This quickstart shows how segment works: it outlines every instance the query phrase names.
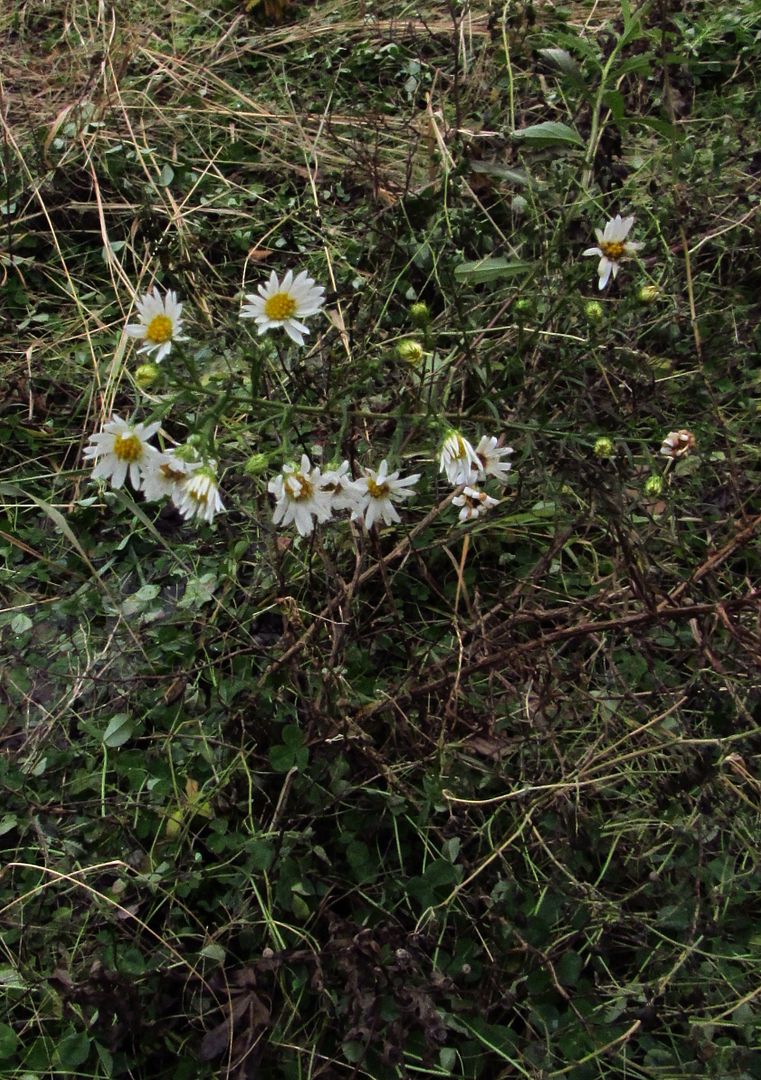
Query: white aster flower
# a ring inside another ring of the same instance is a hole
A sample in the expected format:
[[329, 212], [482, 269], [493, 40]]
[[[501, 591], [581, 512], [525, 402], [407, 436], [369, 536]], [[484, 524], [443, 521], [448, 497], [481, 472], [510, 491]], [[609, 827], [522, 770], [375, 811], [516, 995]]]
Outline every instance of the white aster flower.
[[269, 482], [267, 490], [276, 497], [276, 504], [273, 517], [273, 524], [287, 526], [293, 523], [301, 536], [307, 536], [312, 533], [315, 520], [322, 522], [328, 521], [332, 516], [332, 492], [323, 487], [324, 480], [320, 468], [312, 465], [307, 455], [303, 453], [299, 467], [292, 463], [284, 465], [281, 473]]
[[126, 422], [115, 414], [105, 423], [101, 432], [92, 436], [88, 445], [83, 452], [83, 456], [94, 460], [93, 478], [110, 480], [112, 488], [117, 489], [122, 487], [128, 474], [132, 487], [140, 491], [143, 472], [151, 459], [160, 452], [147, 441], [160, 429], [160, 422], [148, 424]]
[[614, 280], [617, 275], [621, 259], [634, 254], [644, 245], [639, 242], [626, 241], [635, 219], [633, 215], [622, 219], [618, 213], [615, 218], [609, 219], [603, 230], [595, 229], [598, 246], [589, 248], [582, 252], [583, 256], [599, 256], [598, 274], [599, 278], [598, 287], [600, 291], [605, 288], [612, 273]]
[[188, 340], [181, 332], [182, 322], [182, 303], [178, 302], [174, 291], [168, 290], [162, 300], [157, 286], [136, 301], [139, 322], [128, 324], [126, 328], [127, 335], [144, 342], [138, 353], [150, 353], [155, 351], [155, 360], [158, 362], [171, 352], [172, 342]]
[[514, 452], [513, 448], [508, 446], [498, 447], [498, 438], [483, 436], [474, 450], [479, 463], [479, 479], [484, 480], [488, 477], [492, 477], [504, 484], [507, 482], [507, 475], [512, 466], [510, 462], [501, 460]]
[[157, 501], [162, 498], [175, 496], [179, 488], [191, 474], [201, 468], [201, 462], [188, 462], [179, 457], [175, 451], [158, 452], [150, 457], [143, 469], [142, 476], [142, 489], [145, 499], [149, 501]]
[[679, 429], [681, 430], [669, 432], [664, 438], [659, 452], [662, 455], [674, 459], [678, 459], [683, 457], [690, 453], [696, 446], [696, 440], [694, 434], [687, 429]]
[[216, 462], [210, 461], [195, 467], [176, 486], [172, 494], [172, 501], [186, 520], [196, 517], [211, 523], [217, 513], [225, 509], [220, 497], [216, 473]]
[[453, 505], [460, 507], [459, 520], [465, 522], [477, 518], [497, 505], [500, 501], [471, 486], [466, 486], [460, 494], [455, 496], [452, 501]]
[[318, 312], [323, 304], [324, 287], [316, 285], [315, 281], [303, 271], [294, 277], [293, 271], [288, 270], [281, 283], [273, 270], [266, 285], [258, 286], [259, 295], [246, 293], [245, 298], [248, 302], [241, 310], [240, 318], [253, 318], [257, 324], [257, 331], [260, 336], [272, 328], [283, 327], [288, 336], [299, 345], [304, 345], [304, 335], [310, 332], [301, 320]]
[[332, 509], [336, 511], [344, 510], [355, 511], [358, 506], [360, 495], [356, 482], [351, 478], [349, 461], [344, 461], [338, 468], [322, 473], [320, 482], [322, 487], [330, 496]]
[[455, 486], [475, 482], [481, 470], [481, 464], [472, 445], [458, 431], [450, 430], [443, 443], [440, 456], [440, 470], [445, 473], [450, 483]]
[[359, 505], [352, 515], [353, 520], [363, 519], [366, 527], [370, 529], [376, 521], [380, 520], [387, 524], [397, 523], [401, 520], [395, 508], [394, 504], [412, 496], [414, 492], [411, 488], [420, 479], [420, 474], [415, 474], [400, 480], [398, 471], [389, 475], [387, 463], [384, 459], [377, 471], [370, 469], [365, 470], [366, 475], [355, 482], [359, 495]]

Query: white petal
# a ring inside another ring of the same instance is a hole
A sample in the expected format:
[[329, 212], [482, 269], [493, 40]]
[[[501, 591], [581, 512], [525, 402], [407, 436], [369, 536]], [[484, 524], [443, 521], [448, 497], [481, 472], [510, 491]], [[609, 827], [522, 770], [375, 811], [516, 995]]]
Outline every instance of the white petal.
[[582, 252], [582, 256], [601, 256], [603, 251], [598, 247], [591, 247], [586, 249]]
[[117, 489], [122, 487], [125, 481], [128, 469], [128, 463], [122, 460], [117, 459], [117, 463], [112, 473], [111, 482], [113, 488]]
[[287, 321], [282, 324], [288, 336], [296, 343], [300, 345], [304, 345], [304, 339], [302, 335], [295, 327], [291, 321]]

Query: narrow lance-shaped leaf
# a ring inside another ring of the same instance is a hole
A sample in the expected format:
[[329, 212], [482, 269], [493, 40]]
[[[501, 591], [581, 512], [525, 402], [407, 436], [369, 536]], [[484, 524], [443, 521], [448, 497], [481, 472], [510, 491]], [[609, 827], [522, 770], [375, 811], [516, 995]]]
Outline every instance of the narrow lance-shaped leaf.
[[478, 283], [505, 277], [510, 277], [525, 274], [533, 269], [533, 264], [526, 261], [512, 260], [502, 257], [491, 257], [473, 262], [462, 263], [455, 267], [454, 272], [456, 280]]
[[580, 135], [572, 128], [558, 121], [547, 121], [514, 131], [511, 136], [517, 140], [535, 146], [567, 145], [583, 147], [584, 143]]

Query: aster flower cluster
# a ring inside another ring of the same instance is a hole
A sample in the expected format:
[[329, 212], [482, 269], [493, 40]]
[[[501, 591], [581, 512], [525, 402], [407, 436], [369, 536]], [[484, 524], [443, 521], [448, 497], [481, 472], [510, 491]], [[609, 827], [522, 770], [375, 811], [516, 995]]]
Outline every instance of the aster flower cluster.
[[358, 479], [352, 478], [348, 461], [343, 461], [339, 467], [323, 472], [319, 466], [313, 465], [308, 456], [303, 454], [299, 465], [292, 463], [285, 464], [279, 474], [268, 483], [268, 490], [276, 499], [273, 522], [276, 526], [294, 525], [301, 536], [310, 536], [316, 522], [322, 523], [332, 520], [335, 514], [341, 511], [348, 511], [353, 521], [361, 522], [369, 529], [379, 521], [389, 525], [401, 522], [395, 505], [412, 496], [420, 473], [403, 478], [398, 471], [389, 473], [387, 461], [383, 460], [377, 470], [366, 468]]
[[157, 501], [168, 496], [185, 519], [199, 518], [210, 523], [223, 507], [217, 483], [215, 462], [195, 460], [192, 450], [186, 447], [166, 451], [160, 450], [148, 441], [159, 431], [160, 422], [146, 424], [125, 420], [114, 413], [99, 433], [92, 436], [82, 455], [94, 462], [93, 478], [109, 481], [113, 489], [121, 489], [128, 477], [133, 490], [142, 492], [147, 501]]
[[452, 485], [464, 488], [452, 500], [454, 505], [460, 508], [459, 520], [464, 522], [476, 519], [498, 504], [499, 500], [476, 487], [476, 483], [483, 483], [490, 477], [505, 485], [512, 464], [505, 459], [514, 452], [512, 447], [499, 445], [498, 439], [493, 436], [483, 436], [475, 448], [459, 431], [450, 430], [443, 441], [439, 462], [441, 471]]
[[[90, 441], [83, 455], [93, 466], [92, 478], [109, 481], [114, 488], [121, 488], [127, 481], [150, 502], [169, 497], [185, 518], [211, 522], [223, 508], [213, 460], [203, 460], [188, 447], [162, 451], [150, 442], [159, 430], [160, 423], [145, 424], [113, 415]], [[309, 536], [317, 523], [326, 523], [343, 511], [369, 529], [378, 524], [392, 525], [400, 522], [398, 507], [413, 495], [420, 473], [403, 477], [383, 460], [377, 469], [367, 467], [354, 477], [348, 461], [324, 471], [304, 454], [299, 463], [286, 463], [279, 474], [269, 481], [267, 490], [275, 499], [273, 521], [276, 526], [293, 526], [301, 536]], [[443, 441], [438, 462], [449, 483], [458, 489], [452, 499], [462, 523], [475, 520], [499, 504], [500, 499], [482, 488], [489, 480], [505, 486], [511, 466], [512, 447], [501, 445], [497, 437], [484, 435], [474, 447], [459, 431], [449, 430]], [[305, 320], [321, 312], [326, 290], [305, 273], [288, 270], [280, 279], [274, 271], [255, 293], [246, 294], [239, 318], [254, 320], [258, 336], [279, 328], [300, 347], [309, 333]], [[126, 334], [140, 344], [138, 354], [147, 354], [151, 362], [139, 367], [134, 378], [140, 389], [147, 389], [160, 377], [157, 365], [171, 353], [174, 344], [188, 340], [183, 330], [183, 305], [172, 289], [162, 295], [155, 286], [136, 301], [137, 321], [126, 325]], [[627, 240], [635, 218], [617, 215], [595, 232], [598, 244], [582, 254], [598, 256], [599, 289], [603, 289], [618, 273], [620, 261], [635, 254], [642, 244]], [[687, 431], [671, 432], [664, 440], [660, 454], [676, 459], [691, 451], [695, 440]], [[399, 356], [414, 363], [424, 355], [421, 344], [406, 340], [399, 346]], [[419, 308], [426, 324], [429, 316], [423, 304]]]

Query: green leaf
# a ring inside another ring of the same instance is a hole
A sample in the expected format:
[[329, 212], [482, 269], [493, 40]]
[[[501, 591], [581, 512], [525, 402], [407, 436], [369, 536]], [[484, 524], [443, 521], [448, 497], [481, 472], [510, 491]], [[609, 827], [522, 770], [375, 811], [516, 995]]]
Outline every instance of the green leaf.
[[297, 725], [286, 725], [282, 731], [283, 744], [271, 747], [269, 755], [272, 768], [279, 772], [288, 772], [292, 767], [302, 771], [309, 762], [309, 750], [304, 745], [304, 734]]
[[132, 595], [137, 600], [144, 603], [148, 602], [156, 598], [160, 592], [160, 586], [153, 584], [145, 584]]
[[576, 986], [583, 967], [583, 961], [580, 955], [575, 952], [568, 952], [560, 959], [556, 965], [556, 972], [558, 980], [563, 986]]
[[160, 176], [157, 184], [162, 187], [167, 187], [172, 183], [175, 174], [171, 165], [165, 164], [162, 168]]
[[14, 1055], [19, 1043], [19, 1038], [13, 1029], [8, 1024], [0, 1023], [0, 1059], [7, 1059]]
[[357, 1064], [362, 1060], [366, 1052], [365, 1045], [357, 1040], [347, 1040], [342, 1045], [342, 1049], [346, 1060], [352, 1064]]
[[223, 963], [226, 957], [226, 951], [222, 946], [217, 943], [212, 942], [203, 948], [200, 952], [200, 956], [218, 963]]
[[682, 140], [684, 136], [683, 132], [678, 126], [674, 125], [667, 121], [656, 117], [646, 117], [642, 116], [637, 118], [633, 121], [657, 133], [670, 140]]
[[20, 635], [32, 628], [33, 622], [31, 618], [25, 614], [21, 613], [14, 617], [10, 624], [12, 632], [16, 635]]
[[620, 121], [625, 118], [625, 101], [623, 96], [618, 90], [609, 90], [603, 96], [603, 102], [610, 110], [615, 120]]
[[2, 836], [16, 828], [18, 823], [17, 815], [10, 813], [4, 815], [2, 819], [0, 819], [0, 836]]
[[527, 273], [534, 268], [532, 263], [508, 259], [503, 257], [491, 257], [473, 262], [462, 263], [455, 267], [454, 273], [456, 280], [478, 283], [497, 279], [503, 277], [511, 277]]
[[583, 147], [584, 142], [576, 131], [567, 125], [557, 121], [547, 121], [511, 132], [513, 139], [535, 146], [567, 145]]
[[583, 81], [581, 74], [581, 70], [577, 62], [567, 50], [555, 47], [543, 48], [538, 50], [539, 54], [547, 61], [550, 66], [579, 82]]
[[488, 175], [503, 179], [520, 186], [534, 187], [538, 184], [528, 173], [523, 170], [509, 167], [499, 162], [475, 160], [469, 162], [469, 168], [471, 172]]
[[110, 748], [114, 748], [122, 746], [131, 738], [134, 728], [134, 721], [126, 714], [116, 714], [109, 722], [103, 734], [102, 739], [104, 745]]
[[86, 1032], [75, 1032], [65, 1037], [58, 1045], [56, 1052], [56, 1058], [59, 1065], [66, 1070], [78, 1069], [88, 1059], [90, 1052], [90, 1038]]

